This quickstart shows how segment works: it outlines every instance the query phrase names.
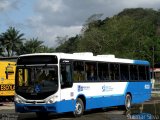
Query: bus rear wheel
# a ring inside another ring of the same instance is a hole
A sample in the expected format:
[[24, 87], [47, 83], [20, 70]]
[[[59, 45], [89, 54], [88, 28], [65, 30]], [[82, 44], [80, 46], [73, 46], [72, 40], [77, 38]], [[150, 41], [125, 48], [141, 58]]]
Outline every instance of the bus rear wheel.
[[81, 117], [79, 116], [83, 115], [84, 110], [84, 106], [83, 102], [79, 97], [76, 102], [76, 104], [74, 114], [75, 117]]
[[127, 94], [125, 98], [125, 108], [128, 112], [131, 108], [131, 103], [132, 99], [130, 94]]

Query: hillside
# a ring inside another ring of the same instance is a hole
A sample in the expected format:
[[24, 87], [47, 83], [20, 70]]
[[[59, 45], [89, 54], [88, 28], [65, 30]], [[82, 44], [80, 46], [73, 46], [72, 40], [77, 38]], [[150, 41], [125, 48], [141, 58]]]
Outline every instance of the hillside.
[[136, 8], [134, 9], [125, 9], [121, 12], [114, 16], [103, 20], [97, 19], [99, 20], [93, 20], [88, 23], [83, 27], [83, 31], [80, 35], [76, 35], [75, 37], [70, 38], [66, 41], [56, 48], [56, 51], [61, 52], [71, 52], [69, 53], [76, 52], [89, 51], [94, 53], [95, 54], [115, 54], [117, 58], [118, 57], [128, 58], [139, 59], [144, 59], [149, 60], [151, 63], [153, 59], [152, 55], [156, 56], [154, 58], [155, 62], [156, 62], [160, 61], [160, 53], [159, 55], [160, 49], [160, 12], [150, 9]]

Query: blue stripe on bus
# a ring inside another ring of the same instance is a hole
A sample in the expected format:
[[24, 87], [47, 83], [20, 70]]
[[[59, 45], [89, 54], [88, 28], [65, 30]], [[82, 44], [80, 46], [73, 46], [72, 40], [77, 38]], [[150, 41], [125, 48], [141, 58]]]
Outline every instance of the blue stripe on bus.
[[132, 63], [136, 64], [141, 65], [139, 64], [143, 65], [147, 65], [151, 64], [147, 61], [138, 60], [134, 60], [134, 62]]

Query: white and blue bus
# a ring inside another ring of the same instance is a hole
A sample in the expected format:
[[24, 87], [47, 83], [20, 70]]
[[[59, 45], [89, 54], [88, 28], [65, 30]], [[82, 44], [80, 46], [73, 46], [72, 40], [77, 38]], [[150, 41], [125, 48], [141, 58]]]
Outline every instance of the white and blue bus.
[[94, 56], [93, 53], [75, 53], [71, 54], [61, 53], [39, 53], [35, 54], [28, 54], [19, 56], [17, 60], [16, 72], [15, 83], [15, 108], [16, 112], [35, 112], [39, 116], [44, 115], [48, 115], [48, 113], [54, 113], [73, 112], [75, 116], [81, 116], [85, 110], [97, 108], [101, 108], [113, 106], [124, 106], [128, 110], [130, 109], [132, 104], [140, 103], [150, 99], [151, 97], [150, 65], [148, 61], [117, 58], [113, 55], [100, 55]]

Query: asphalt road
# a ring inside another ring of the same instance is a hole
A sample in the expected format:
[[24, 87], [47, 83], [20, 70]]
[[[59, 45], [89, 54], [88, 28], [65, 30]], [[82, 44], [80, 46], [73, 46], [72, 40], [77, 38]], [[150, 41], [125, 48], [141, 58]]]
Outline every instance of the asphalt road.
[[[76, 118], [70, 113], [60, 114], [51, 114], [49, 115], [48, 119], [53, 120], [138, 120], [142, 119], [144, 120], [149, 119], [149, 120], [153, 119], [156, 120], [160, 120], [160, 98], [158, 99], [152, 100], [138, 105], [134, 105], [131, 111], [127, 112], [117, 107], [107, 108], [103, 109], [99, 109], [88, 111], [85, 112], [83, 116]], [[4, 104], [0, 106], [0, 120], [37, 120], [40, 118], [37, 118], [35, 113], [15, 113], [14, 108], [14, 104], [12, 103], [2, 103]], [[43, 118], [41, 119], [46, 120], [47, 118]]]
[[[118, 108], [111, 108], [109, 109], [100, 109], [88, 111], [85, 112], [83, 116], [77, 118], [73, 117], [74, 116], [70, 113], [60, 114], [50, 114], [48, 118], [42, 118], [40, 119], [47, 120], [45, 119], [54, 120], [127, 120], [127, 118], [125, 114], [125, 111], [117, 109]], [[35, 113], [19, 113], [18, 115], [16, 112], [15, 114], [13, 109], [9, 109], [11, 110], [3, 110], [3, 112], [1, 111], [2, 112], [1, 115], [2, 120], [38, 120], [41, 118], [37, 118]]]

